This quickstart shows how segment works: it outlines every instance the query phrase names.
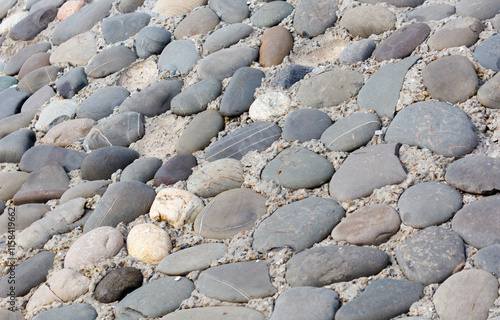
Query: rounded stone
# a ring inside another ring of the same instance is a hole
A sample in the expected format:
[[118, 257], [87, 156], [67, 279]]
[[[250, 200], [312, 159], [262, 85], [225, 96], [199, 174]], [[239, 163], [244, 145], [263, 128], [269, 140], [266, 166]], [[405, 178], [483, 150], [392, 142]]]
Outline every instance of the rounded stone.
[[83, 303], [79, 303], [70, 305], [63, 307], [46, 311], [37, 315], [32, 319], [39, 320], [53, 320], [66, 319], [70, 318], [76, 320], [95, 320], [98, 315], [95, 309], [91, 305]]
[[31, 72], [24, 76], [18, 84], [18, 90], [23, 92], [27, 92], [32, 94], [34, 93], [46, 85], [50, 84], [53, 81], [55, 81], [60, 70], [60, 68], [56, 66], [47, 66], [45, 67], [39, 68]]
[[94, 296], [96, 300], [102, 303], [111, 303], [122, 299], [129, 293], [140, 287], [143, 282], [143, 277], [142, 273], [139, 269], [131, 267], [123, 267], [111, 271], [105, 276], [100, 281], [97, 285], [94, 292]]
[[97, 53], [97, 45], [96, 40], [90, 32], [88, 32], [75, 36], [61, 44], [54, 50], [50, 56], [50, 64], [68, 63], [73, 66], [83, 66], [87, 64]]
[[234, 44], [238, 42], [242, 39], [248, 37], [254, 30], [251, 26], [241, 23], [235, 23], [221, 28], [217, 30], [208, 36], [203, 45], [203, 53], [207, 55], [224, 48], [227, 48]]
[[35, 125], [35, 129], [43, 132], [47, 132], [56, 125], [74, 117], [76, 113], [77, 106], [77, 102], [73, 100], [66, 99], [62, 100], [58, 100], [54, 101], [44, 108], [41, 113], [38, 120]]
[[252, 320], [263, 320], [267, 318], [260, 312], [250, 308], [233, 306], [217, 306], [215, 307], [208, 307], [198, 308], [179, 310], [165, 316], [160, 320], [184, 320], [188, 319], [207, 320], [215, 320], [225, 318], [231, 319]]
[[94, 78], [100, 78], [105, 77], [131, 65], [137, 58], [136, 54], [131, 50], [123, 46], [116, 46], [104, 50], [99, 53], [89, 62], [85, 68], [85, 72], [89, 77]]
[[446, 182], [457, 189], [470, 193], [488, 195], [500, 190], [500, 158], [489, 157], [482, 155], [477, 155], [456, 160], [447, 168], [445, 178]]
[[183, 116], [190, 115], [206, 110], [208, 104], [217, 98], [222, 92], [222, 85], [219, 80], [212, 78], [208, 78], [186, 88], [179, 94], [174, 97], [171, 102], [171, 109], [173, 113]]
[[139, 181], [145, 183], [150, 180], [153, 179], [156, 172], [162, 165], [161, 161], [157, 158], [153, 157], [148, 157], [146, 158], [138, 159], [124, 169], [121, 174], [120, 181]]
[[346, 64], [353, 64], [362, 61], [364, 61], [369, 58], [372, 54], [376, 47], [376, 43], [370, 39], [363, 39], [347, 46], [338, 57], [340, 62]]
[[377, 35], [395, 29], [396, 16], [388, 9], [380, 6], [371, 5], [367, 6], [359, 6], [345, 11], [340, 22], [340, 26], [347, 29], [351, 35], [367, 38], [373, 34]]
[[55, 84], [57, 91], [63, 98], [68, 99], [72, 98], [75, 95], [82, 89], [88, 85], [88, 81], [83, 67], [77, 67], [72, 69], [67, 72], [60, 78], [56, 80]]
[[210, 8], [203, 7], [188, 14], [177, 26], [174, 32], [175, 38], [179, 40], [190, 36], [201, 34], [205, 34], [214, 29], [219, 23], [219, 18]]
[[261, 44], [259, 52], [259, 63], [264, 67], [270, 67], [276, 65], [281, 64], [283, 60], [290, 52], [293, 48], [293, 38], [289, 31], [282, 26], [276, 26], [266, 30], [263, 34], [261, 38]]
[[176, 151], [178, 154], [187, 153], [193, 153], [199, 150], [202, 150], [209, 145], [211, 140], [218, 135], [218, 133], [224, 129], [225, 124], [224, 119], [218, 111], [214, 110], [206, 110], [196, 115], [184, 130], [180, 136], [176, 144]]
[[304, 319], [327, 320], [335, 319], [333, 318], [340, 305], [338, 293], [330, 289], [324, 288], [306, 287], [299, 287], [288, 289], [281, 294], [276, 301], [274, 310], [270, 319], [268, 320], [281, 320]]
[[26, 62], [24, 63], [19, 71], [18, 75], [18, 79], [20, 80], [26, 75], [32, 71], [42, 67], [49, 66], [50, 66], [49, 58], [52, 54], [45, 52], [41, 52], [35, 54], [26, 60]]
[[250, 13], [248, 6], [245, 0], [210, 0], [208, 6], [220, 17], [222, 21], [229, 23], [238, 23], [249, 17]]
[[160, 186], [161, 184], [170, 185], [174, 184], [179, 181], [183, 180], [187, 180], [192, 173], [192, 168], [196, 166], [197, 162], [196, 158], [192, 154], [185, 153], [176, 155], [167, 161], [156, 173], [154, 177], [154, 186]]
[[161, 71], [168, 71], [172, 75], [180, 74], [182, 76], [186, 76], [193, 68], [200, 58], [199, 54], [195, 47], [194, 43], [190, 40], [175, 40], [177, 41], [170, 42], [163, 50], [158, 60], [158, 69]]
[[192, 271], [207, 269], [214, 261], [223, 257], [228, 248], [226, 244], [220, 243], [207, 243], [180, 250], [165, 257], [158, 265], [158, 269], [159, 271], [168, 275], [185, 275]]
[[238, 160], [227, 158], [209, 163], [198, 169], [187, 179], [187, 187], [189, 191], [201, 197], [207, 198], [215, 196], [227, 190], [240, 188], [244, 180], [244, 174], [242, 165]]
[[223, 49], [209, 55], [202, 60], [198, 67], [198, 74], [201, 79], [214, 78], [222, 81], [224, 79], [228, 77], [232, 77], [236, 71], [240, 68], [251, 65], [258, 57], [258, 51], [255, 49], [247, 47], [235, 47], [233, 48]]
[[152, 55], [157, 55], [161, 53], [166, 46], [171, 40], [171, 33], [163, 28], [155, 27], [144, 27], [137, 35], [135, 45], [137, 54], [139, 57], [145, 59]]
[[326, 129], [331, 126], [332, 122], [331, 118], [325, 113], [316, 109], [305, 108], [303, 109], [295, 110], [288, 114], [285, 120], [283, 131], [283, 136], [285, 140], [290, 141], [298, 140], [300, 143], [314, 139], [319, 139]]
[[19, 163], [22, 158], [25, 152], [33, 146], [36, 140], [36, 136], [34, 132], [28, 129], [21, 129], [6, 136], [0, 140], [0, 162]]
[[70, 16], [75, 13], [85, 5], [85, 2], [80, 0], [72, 0], [64, 3], [59, 9], [57, 14], [57, 18], [62, 21], [69, 17]]
[[172, 246], [169, 235], [165, 230], [153, 224], [145, 223], [147, 224], [140, 224], [133, 227], [130, 231], [127, 237], [127, 249], [129, 254], [133, 257], [149, 264], [157, 264], [169, 253], [172, 248]]
[[262, 80], [265, 76], [263, 72], [257, 69], [249, 67], [242, 67], [235, 72], [230, 81], [222, 97], [219, 109], [221, 114], [229, 117], [238, 116], [249, 110], [250, 106], [254, 101], [254, 94], [257, 88], [260, 87]]
[[259, 28], [272, 27], [279, 24], [279, 23], [293, 12], [294, 8], [293, 6], [285, 1], [273, 1], [265, 5], [252, 14], [251, 19], [252, 24]]
[[498, 73], [480, 87], [477, 93], [477, 98], [480, 103], [484, 106], [488, 108], [496, 109], [500, 109], [500, 73]]
[[12, 198], [25, 182], [29, 173], [18, 171], [12, 171], [8, 172], [0, 172], [0, 201], [6, 201]]
[[88, 133], [97, 123], [97, 122], [91, 119], [75, 119], [60, 123], [57, 125], [51, 128], [41, 140], [42, 144], [52, 145], [61, 147], [65, 147], [72, 144], [76, 141], [84, 138]]
[[306, 66], [296, 64], [292, 64], [284, 67], [278, 72], [272, 81], [271, 86], [274, 87], [282, 87], [286, 89], [290, 88], [293, 85], [304, 78], [313, 68]]
[[83, 179], [88, 180], [94, 180], [109, 179], [113, 173], [119, 169], [123, 169], [135, 160], [139, 158], [140, 154], [136, 151], [125, 147], [117, 146], [110, 146], [97, 149], [90, 153], [81, 164], [81, 174]]
[[160, 191], [159, 191], [151, 207], [149, 214], [151, 218], [157, 221], [166, 221], [174, 227], [179, 227], [187, 223], [193, 222], [204, 207], [203, 201], [190, 192], [185, 190], [174, 188], [166, 188]]
[[130, 94], [128, 90], [119, 86], [113, 86], [100, 89], [84, 100], [77, 110], [77, 118], [89, 118], [97, 121], [110, 115], [113, 113], [114, 108], [122, 104], [123, 102]]
[[126, 40], [129, 38], [134, 36], [149, 23], [151, 17], [149, 14], [142, 12], [132, 12], [134, 13], [129, 13], [110, 17], [103, 20], [101, 24], [102, 32], [106, 43], [111, 44]]
[[488, 246], [481, 249], [474, 255], [474, 262], [477, 267], [490, 273], [496, 277], [500, 276], [500, 244], [496, 244], [494, 245]]
[[493, 18], [500, 10], [500, 2], [493, 0], [460, 0], [456, 6], [456, 11], [457, 15], [462, 16], [470, 16], [482, 20]]
[[477, 19], [469, 17], [459, 18], [448, 23], [438, 30], [431, 36], [429, 38], [427, 42], [431, 50], [441, 50], [446, 48], [457, 47], [464, 45], [470, 47], [478, 41], [479, 35], [484, 29], [483, 24]]
[[[33, 45], [27, 46], [13, 54], [6, 64], [4, 69], [4, 73], [11, 76], [18, 74], [22, 66], [29, 58], [37, 53], [42, 52], [46, 52], [51, 48], [51, 44], [48, 42], [41, 42]], [[2, 24], [5, 22], [4, 20]]]
[[320, 0], [316, 1], [302, 1], [297, 4], [293, 21], [293, 25], [297, 33], [303, 37], [312, 38], [325, 32], [327, 28], [333, 26], [337, 19], [336, 14], [338, 7], [338, 2], [334, 0]]
[[479, 45], [475, 48], [474, 53], [474, 58], [483, 66], [496, 72], [500, 71], [500, 60], [499, 56], [500, 52], [500, 34], [496, 34], [489, 37], [485, 40], [479, 43]]

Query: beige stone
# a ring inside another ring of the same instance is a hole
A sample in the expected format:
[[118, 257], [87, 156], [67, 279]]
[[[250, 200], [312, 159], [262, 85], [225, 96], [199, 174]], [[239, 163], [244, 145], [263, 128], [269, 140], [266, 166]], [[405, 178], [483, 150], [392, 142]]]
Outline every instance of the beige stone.
[[170, 238], [167, 232], [161, 228], [153, 224], [141, 224], [133, 227], [129, 233], [127, 239], [127, 247], [129, 254], [133, 257], [150, 264], [157, 264], [169, 253], [172, 248]]
[[171, 17], [190, 13], [193, 9], [199, 6], [203, 6], [207, 4], [208, 0], [158, 0], [153, 10], [157, 13], [165, 17]]
[[203, 201], [190, 192], [181, 189], [171, 188], [160, 190], [157, 195], [150, 210], [150, 217], [158, 221], [167, 220], [172, 226], [177, 227], [181, 226], [185, 223], [189, 223], [194, 221], [199, 213], [204, 208]]
[[47, 133], [40, 141], [44, 144], [65, 147], [80, 139], [84, 138], [88, 133], [97, 123], [97, 122], [91, 119], [76, 119], [72, 120], [66, 121], [57, 125], [50, 129]]
[[53, 64], [64, 63], [68, 63], [73, 66], [83, 66], [87, 64], [87, 62], [97, 54], [97, 46], [96, 41], [93, 35], [89, 32], [75, 36], [58, 46], [50, 56], [50, 63]]

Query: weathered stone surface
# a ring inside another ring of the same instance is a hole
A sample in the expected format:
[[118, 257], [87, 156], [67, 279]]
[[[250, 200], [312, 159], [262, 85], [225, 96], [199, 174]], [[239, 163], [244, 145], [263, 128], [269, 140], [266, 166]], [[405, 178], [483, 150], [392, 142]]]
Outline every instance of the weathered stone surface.
[[158, 0], [153, 10], [159, 14], [167, 18], [176, 16], [180, 15], [184, 15], [189, 13], [199, 6], [203, 6], [207, 4], [208, 0], [192, 0], [180, 2], [164, 0]]
[[208, 78], [186, 88], [179, 94], [174, 97], [171, 102], [171, 109], [173, 113], [183, 116], [190, 115], [206, 110], [208, 104], [217, 98], [222, 92], [222, 85], [219, 80], [212, 78]]
[[43, 67], [35, 70], [26, 75], [22, 79], [18, 84], [18, 90], [20, 91], [27, 92], [33, 94], [41, 88], [55, 80], [56, 80], [58, 72], [60, 71], [60, 68], [56, 66], [46, 66], [48, 67]]
[[215, 307], [208, 307], [189, 309], [180, 310], [169, 314], [161, 318], [161, 320], [189, 320], [193, 319], [204, 320], [215, 320], [220, 319], [224, 317], [230, 317], [230, 319], [239, 320], [264, 320], [265, 316], [261, 313], [253, 309], [243, 307], [227, 306], [219, 306]]
[[238, 23], [249, 17], [250, 13], [247, 3], [243, 0], [210, 0], [208, 4], [209, 8], [213, 10], [221, 19], [223, 21], [229, 23]]
[[20, 80], [27, 74], [32, 71], [42, 67], [48, 66], [52, 63], [49, 62], [49, 58], [52, 54], [45, 52], [39, 52], [28, 58], [19, 71], [18, 75], [18, 79]]
[[8, 172], [0, 172], [0, 201], [6, 201], [12, 198], [17, 191], [19, 190], [26, 180], [28, 175], [27, 173], [18, 171], [12, 171]]
[[95, 309], [91, 305], [87, 304], [74, 304], [63, 307], [46, 311], [39, 314], [32, 319], [39, 320], [62, 320], [70, 318], [76, 320], [95, 320], [98, 315]]
[[272, 27], [279, 24], [279, 23], [293, 12], [294, 8], [293, 6], [285, 1], [274, 1], [265, 5], [252, 14], [251, 19], [252, 24], [259, 28]]
[[261, 38], [261, 44], [259, 52], [259, 63], [264, 67], [270, 67], [276, 65], [281, 64], [283, 60], [290, 52], [293, 48], [293, 37], [290, 33], [285, 27], [281, 26], [276, 26], [266, 30], [263, 34]]
[[121, 176], [120, 181], [139, 181], [145, 183], [150, 180], [153, 179], [156, 172], [161, 166], [162, 164], [160, 159], [153, 157], [146, 157], [148, 158], [137, 159], [131, 164], [126, 167], [122, 172]]
[[403, 182], [406, 178], [406, 172], [398, 157], [400, 144], [384, 144], [361, 148], [351, 153], [333, 176], [330, 182], [329, 192], [332, 197], [339, 201], [346, 201], [370, 195], [374, 189], [382, 187], [389, 184], [397, 184]]
[[367, 247], [345, 246], [326, 246], [309, 249], [297, 254], [290, 259], [287, 263], [286, 280], [291, 287], [304, 286], [308, 286], [321, 287], [332, 283], [348, 281], [361, 277], [373, 275], [378, 273], [388, 265], [389, 257], [383, 251], [376, 249]]
[[43, 144], [59, 146], [60, 147], [65, 147], [71, 144], [80, 139], [83, 139], [88, 133], [97, 123], [97, 122], [91, 119], [75, 119], [73, 120], [66, 121], [57, 125], [50, 129], [47, 133], [41, 140]]
[[339, 62], [346, 64], [353, 64], [362, 61], [364, 61], [369, 58], [372, 54], [376, 47], [376, 43], [370, 39], [363, 39], [350, 45], [346, 46], [342, 53], [338, 56]]
[[405, 143], [411, 145], [416, 145], [422, 148], [428, 148], [437, 153], [449, 157], [453, 156], [460, 157], [472, 151], [478, 142], [478, 138], [473, 125], [465, 112], [454, 106], [443, 102], [429, 101], [415, 103], [405, 108], [396, 115], [385, 135], [385, 141], [392, 142]]
[[10, 31], [9, 35], [11, 39], [15, 40], [19, 40], [26, 41], [34, 39], [40, 32], [47, 28], [48, 24], [56, 17], [57, 13], [57, 9], [54, 7], [48, 6], [50, 7], [43, 7], [32, 13], [25, 18], [14, 26]]
[[127, 239], [127, 251], [130, 256], [148, 264], [157, 264], [169, 253], [172, 248], [172, 245], [169, 234], [162, 228], [150, 223], [142, 223], [144, 224], [139, 224], [133, 227], [128, 234]]
[[483, 270], [487, 271], [496, 277], [500, 276], [500, 244], [493, 244], [495, 245], [488, 246], [481, 249], [474, 255], [474, 262], [477, 267]]
[[131, 65], [137, 58], [136, 54], [131, 50], [123, 46], [116, 46], [104, 50], [99, 53], [89, 62], [85, 68], [85, 72], [89, 77], [96, 78], [101, 78], [107, 76]]
[[175, 38], [179, 40], [190, 36], [201, 34], [205, 34], [214, 29], [219, 23], [219, 17], [209, 8], [204, 7], [192, 12], [185, 17], [177, 26], [174, 32]]
[[208, 36], [203, 45], [203, 53], [207, 55], [224, 48], [227, 48], [236, 43], [240, 40], [249, 36], [254, 30], [251, 26], [241, 23], [236, 23], [224, 27], [215, 31], [215, 32]]
[[293, 21], [293, 25], [298, 34], [307, 38], [311, 38], [324, 33], [327, 28], [333, 26], [337, 19], [336, 14], [338, 7], [338, 2], [335, 0], [323, 0], [317, 1], [307, 0], [303, 0], [297, 4]]
[[165, 188], [158, 192], [149, 212], [149, 216], [156, 221], [167, 221], [172, 227], [180, 227], [186, 224], [194, 222], [197, 216], [204, 207], [202, 200], [186, 190], [175, 188]]
[[155, 27], [144, 27], [137, 35], [135, 44], [137, 55], [141, 58], [145, 59], [152, 55], [157, 55], [161, 53], [166, 46], [171, 40], [171, 33], [163, 28]]
[[33, 146], [36, 140], [36, 136], [34, 132], [28, 129], [21, 129], [6, 136], [0, 140], [0, 162], [19, 163], [24, 153]]
[[335, 314], [339, 307], [339, 296], [335, 291], [326, 288], [304, 287], [296, 287], [285, 291], [276, 299], [275, 307], [270, 320], [279, 320], [302, 319], [312, 318], [318, 320], [329, 320], [333, 319]]
[[223, 257], [227, 250], [227, 245], [220, 243], [208, 243], [204, 244], [198, 245], [175, 252], [163, 258], [158, 265], [158, 270], [168, 275], [184, 275], [192, 271], [206, 269], [211, 265], [213, 261], [217, 260]]
[[395, 28], [396, 17], [389, 9], [379, 6], [368, 5], [370, 6], [360, 6], [345, 11], [340, 22], [340, 26], [347, 29], [351, 35], [367, 38], [373, 34], [377, 35], [387, 31], [396, 29]]
[[220, 239], [226, 239], [231, 237], [241, 231], [247, 230], [252, 228], [257, 220], [266, 213], [265, 198], [249, 189], [242, 188], [229, 190], [222, 193], [215, 197], [210, 203], [197, 217], [194, 224], [194, 228], [195, 232], [207, 238]]
[[444, 19], [454, 14], [456, 10], [454, 6], [447, 4], [438, 4], [434, 5], [431, 5], [424, 7], [417, 8], [413, 10], [408, 14], [406, 18], [408, 21], [415, 20], [422, 22], [437, 21]]
[[13, 55], [12, 56], [5, 65], [4, 72], [7, 75], [13, 75], [18, 74], [22, 66], [26, 61], [30, 57], [37, 53], [44, 52], [48, 51], [51, 47], [51, 44], [47, 42], [40, 42], [40, 43], [28, 46], [20, 50]]
[[131, 267], [122, 267], [109, 272], [97, 285], [95, 289], [94, 295], [97, 300], [102, 303], [109, 303], [123, 299], [125, 296], [141, 286], [143, 282], [143, 276], [141, 270]]
[[123, 41], [135, 35], [143, 28], [148, 24], [151, 18], [149, 14], [142, 12], [135, 12], [119, 15], [114, 16], [103, 20], [101, 26], [104, 38], [107, 44], [111, 44]]
[[0, 101], [2, 101], [2, 105], [0, 107], [0, 119], [4, 119], [14, 115], [20, 111], [24, 102], [27, 100], [30, 95], [28, 93], [19, 91], [14, 88], [9, 88], [0, 92]]
[[500, 61], [499, 57], [500, 51], [500, 33], [495, 35], [491, 36], [479, 44], [474, 51], [474, 58], [483, 66], [496, 72], [500, 71]]
[[222, 81], [224, 79], [232, 76], [240, 67], [250, 66], [252, 62], [256, 60], [258, 56], [258, 52], [256, 49], [245, 47], [237, 47], [233, 48], [223, 49], [209, 55], [202, 60], [198, 67], [198, 73], [201, 79], [211, 78], [215, 78]]
[[468, 157], [457, 160], [448, 167], [445, 177], [447, 183], [452, 186], [460, 190], [471, 193], [480, 194], [491, 194], [500, 189], [500, 159], [481, 155]]
[[85, 4], [86, 3], [82, 0], [75, 0], [71, 1], [68, 1], [62, 4], [58, 11], [57, 18], [62, 21], [64, 20], [75, 13], [82, 8]]
[[215, 110], [208, 110], [198, 113], [184, 130], [176, 144], [176, 151], [178, 154], [185, 153], [193, 153], [199, 150], [202, 150], [209, 145], [212, 138], [217, 137], [217, 134], [224, 129], [225, 123], [223, 118], [219, 112]]
[[325, 130], [332, 125], [332, 119], [325, 113], [315, 109], [305, 108], [303, 109], [295, 110], [287, 115], [283, 130], [283, 136], [285, 140], [290, 141], [298, 140], [300, 142], [304, 142], [313, 139], [319, 139]]
[[88, 180], [94, 180], [109, 179], [113, 173], [119, 169], [123, 169], [139, 157], [139, 153], [134, 150], [120, 146], [109, 146], [97, 149], [90, 153], [81, 164], [81, 174], [83, 179]]
[[480, 87], [477, 93], [477, 98], [480, 103], [484, 106], [488, 108], [496, 109], [500, 109], [500, 73], [498, 73]]
[[451, 21], [438, 30], [429, 38], [427, 42], [431, 50], [441, 50], [446, 48], [457, 47], [464, 45], [469, 47], [476, 43], [479, 38], [479, 34], [483, 31], [484, 27], [482, 23], [477, 19], [469, 17], [461, 18]]
[[96, 180], [94, 181], [84, 182], [84, 183], [74, 186], [66, 191], [60, 198], [60, 204], [64, 203], [72, 199], [81, 197], [84, 198], [90, 198], [96, 195], [102, 196], [107, 189], [111, 181], [105, 180]]
[[20, 170], [27, 172], [31, 172], [40, 169], [54, 161], [60, 163], [67, 172], [80, 168], [83, 162], [86, 157], [85, 153], [63, 148], [55, 146], [39, 145], [28, 150], [23, 156], [20, 162]]
[[295, 252], [299, 252], [326, 238], [331, 231], [340, 221], [344, 217], [345, 212], [336, 201], [329, 199], [311, 197], [280, 208], [267, 218], [259, 225], [254, 234], [253, 248], [260, 252], [267, 252], [273, 249], [286, 246], [292, 248]]
[[373, 58], [379, 62], [386, 60], [404, 58], [410, 55], [415, 49], [418, 46], [425, 40], [430, 33], [431, 29], [426, 23], [413, 23], [397, 30], [379, 44], [373, 53]]
[[251, 105], [254, 101], [254, 94], [257, 88], [260, 87], [262, 80], [265, 76], [263, 72], [257, 69], [249, 67], [242, 67], [235, 72], [226, 89], [222, 98], [219, 109], [221, 114], [224, 116], [238, 116], [249, 110]]
[[167, 161], [156, 173], [154, 177], [154, 186], [160, 186], [161, 184], [170, 185], [174, 184], [179, 181], [183, 180], [187, 180], [192, 173], [192, 168], [197, 165], [197, 160], [192, 154], [184, 153], [176, 155]]
[[250, 118], [254, 121], [272, 121], [279, 117], [283, 116], [289, 112], [292, 103], [287, 94], [280, 92], [269, 92], [259, 96], [252, 104], [249, 109], [249, 113]]
[[462, 0], [457, 3], [456, 10], [457, 15], [462, 16], [470, 16], [482, 20], [493, 18], [500, 10], [500, 5], [497, 1], [493, 0]]
[[215, 196], [224, 191], [240, 188], [244, 179], [243, 172], [243, 168], [238, 160], [226, 158], [209, 163], [195, 171], [187, 180], [187, 187], [189, 191], [201, 197], [205, 197], [206, 198]]
[[245, 262], [233, 263], [217, 266], [204, 271], [199, 275], [196, 286], [196, 289], [207, 296], [224, 301], [235, 302], [247, 302], [252, 299], [265, 297], [273, 295], [277, 291], [271, 283], [268, 270], [269, 268], [265, 261], [249, 261]]
[[85, 33], [77, 35], [66, 41], [58, 46], [51, 54], [49, 59], [51, 64], [68, 63], [73, 66], [81, 66], [86, 65], [88, 61], [94, 57], [97, 53], [97, 44], [95, 39], [93, 35], [89, 32], [85, 32]]
[[74, 117], [76, 113], [77, 104], [76, 100], [64, 99], [54, 101], [44, 108], [40, 114], [39, 118], [35, 125], [35, 129], [43, 132], [47, 132], [56, 125]]
[[189, 73], [200, 58], [199, 54], [191, 40], [177, 40], [168, 44], [163, 50], [158, 61], [158, 69], [161, 71], [168, 71], [172, 75], [176, 75], [178, 72], [181, 76], [185, 76]]

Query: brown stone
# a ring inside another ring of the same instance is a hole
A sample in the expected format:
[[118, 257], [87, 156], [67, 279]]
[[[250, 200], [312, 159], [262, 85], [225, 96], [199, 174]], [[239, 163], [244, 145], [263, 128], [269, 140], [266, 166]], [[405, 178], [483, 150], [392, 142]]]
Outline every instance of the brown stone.
[[261, 39], [261, 45], [259, 53], [260, 54], [259, 63], [264, 67], [269, 67], [275, 65], [280, 64], [283, 60], [290, 52], [293, 48], [293, 38], [289, 31], [285, 28], [281, 26], [275, 26], [265, 31]]
[[50, 129], [47, 133], [41, 140], [43, 144], [59, 146], [60, 147], [65, 147], [71, 144], [77, 140], [84, 138], [89, 132], [97, 123], [97, 122], [91, 119], [75, 119], [73, 120], [66, 121], [57, 125]]
[[41, 52], [34, 55], [27, 59], [25, 63], [22, 66], [18, 74], [18, 80], [21, 80], [24, 76], [32, 71], [42, 67], [49, 66], [50, 66], [49, 57], [50, 57], [50, 53], [45, 52]]

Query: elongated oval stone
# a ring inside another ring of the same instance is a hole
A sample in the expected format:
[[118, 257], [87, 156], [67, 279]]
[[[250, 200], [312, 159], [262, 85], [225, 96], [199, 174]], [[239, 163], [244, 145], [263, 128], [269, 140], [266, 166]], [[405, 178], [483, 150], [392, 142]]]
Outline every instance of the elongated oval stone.
[[387, 31], [395, 29], [396, 16], [388, 9], [380, 6], [359, 6], [345, 11], [340, 22], [340, 25], [348, 30], [350, 34], [364, 38], [368, 38], [370, 35], [375, 34], [377, 35]]
[[426, 23], [415, 23], [414, 24], [408, 25], [397, 30], [379, 44], [376, 48], [372, 55], [375, 60], [380, 61], [403, 58], [409, 56], [415, 49], [418, 46], [425, 40], [430, 33], [431, 29]]
[[193, 68], [200, 58], [199, 54], [195, 47], [194, 43], [190, 40], [177, 40], [169, 43], [163, 50], [158, 61], [158, 69], [161, 71], [168, 71], [172, 75], [180, 74], [182, 76], [186, 76]]
[[456, 188], [466, 192], [478, 194], [490, 194], [500, 190], [500, 159], [481, 155], [477, 155], [460, 159], [453, 162], [446, 171], [445, 179], [448, 184]]
[[46, 66], [48, 67], [43, 67], [35, 70], [26, 75], [22, 79], [18, 84], [18, 90], [20, 91], [27, 92], [33, 94], [41, 88], [55, 80], [56, 80], [58, 72], [60, 71], [60, 68], [56, 66]]
[[256, 49], [245, 47], [234, 47], [236, 48], [223, 49], [211, 54], [203, 59], [198, 68], [199, 75], [201, 79], [211, 78], [215, 78], [222, 81], [224, 79], [232, 76], [240, 67], [250, 66], [252, 62], [257, 60], [258, 52]]
[[158, 270], [168, 275], [184, 275], [195, 270], [202, 270], [207, 268], [211, 265], [213, 261], [217, 260], [223, 257], [227, 250], [227, 245], [220, 243], [208, 243], [199, 245], [178, 251], [169, 255], [162, 259], [158, 265]]
[[148, 24], [151, 18], [149, 14], [142, 12], [134, 12], [125, 14], [113, 16], [104, 20], [101, 25], [104, 38], [108, 44], [111, 44], [123, 41], [135, 35], [143, 28]]
[[137, 151], [121, 146], [107, 146], [95, 150], [87, 156], [81, 165], [81, 174], [83, 179], [88, 180], [98, 180], [111, 178], [111, 175], [119, 169], [123, 169], [139, 157], [139, 153]]
[[242, 166], [238, 160], [228, 158], [224, 158], [207, 164], [195, 171], [189, 178], [187, 182], [187, 187], [189, 191], [201, 197], [205, 197], [206, 198], [215, 196], [227, 190], [240, 188], [244, 179]]
[[212, 138], [216, 137], [218, 133], [223, 130], [225, 125], [224, 120], [218, 111], [214, 110], [206, 110], [196, 115], [182, 133], [176, 144], [176, 151], [178, 154], [183, 153], [192, 153], [203, 149], [209, 145]]
[[21, 129], [10, 134], [0, 140], [0, 162], [4, 162], [17, 163], [21, 160], [24, 153], [33, 146], [36, 140], [36, 136], [34, 132], [28, 129]]
[[242, 22], [245, 18], [249, 17], [250, 13], [248, 6], [245, 0], [210, 0], [208, 6], [220, 17], [222, 21], [229, 23], [237, 23]]
[[296, 7], [293, 25], [298, 34], [307, 38], [311, 38], [324, 33], [326, 29], [334, 24], [337, 19], [336, 14], [338, 7], [338, 2], [334, 0], [301, 0]]
[[197, 165], [197, 160], [192, 154], [184, 153], [176, 155], [167, 161], [156, 173], [154, 177], [154, 182], [155, 186], [159, 186], [162, 184], [171, 185], [179, 181], [188, 179], [192, 172], [192, 168]]
[[130, 94], [128, 90], [122, 87], [116, 86], [108, 87], [97, 90], [96, 92], [86, 99], [82, 103], [77, 110], [77, 118], [89, 118], [97, 121], [110, 115], [113, 113], [113, 109], [123, 103], [123, 102]]
[[261, 320], [267, 319], [261, 312], [252, 309], [243, 307], [229, 306], [217, 306], [215, 307], [208, 307], [198, 308], [179, 310], [175, 312], [169, 314], [160, 319], [165, 320], [184, 320], [188, 319], [209, 320], [221, 319], [225, 317], [229, 317], [230, 319]]
[[[480, 87], [477, 93], [477, 98], [480, 103], [484, 106], [488, 108], [496, 109], [500, 109], [500, 73], [496, 73], [495, 76], [485, 83]], [[500, 15], [498, 15], [499, 19], [498, 19], [500, 24]]]
[[134, 62], [137, 58], [136, 54], [131, 50], [123, 46], [116, 46], [104, 50], [99, 53], [89, 62], [85, 68], [85, 72], [89, 77], [96, 78], [101, 78], [111, 74], [129, 66]]
[[183, 116], [189, 115], [206, 110], [209, 103], [217, 98], [222, 92], [222, 85], [220, 81], [213, 78], [208, 78], [188, 87], [183, 91], [172, 99], [171, 104], [171, 109], [173, 113]]
[[51, 44], [47, 42], [40, 42], [40, 43], [28, 46], [25, 47], [14, 54], [7, 62], [4, 69], [4, 73], [11, 76], [17, 74], [20, 70], [22, 66], [26, 61], [29, 58], [37, 53], [44, 52], [48, 51], [51, 47]]
[[27, 172], [38, 170], [54, 161], [60, 163], [67, 172], [80, 168], [83, 162], [86, 157], [85, 153], [59, 147], [55, 146], [42, 145], [38, 145], [25, 152], [20, 162], [20, 170]]
[[251, 26], [241, 23], [236, 23], [224, 27], [217, 30], [207, 37], [203, 45], [203, 54], [208, 55], [223, 48], [227, 48], [236, 43], [240, 40], [249, 36], [254, 30]]
[[219, 109], [221, 114], [224, 116], [238, 116], [249, 110], [250, 106], [254, 101], [254, 94], [257, 88], [260, 87], [262, 80], [265, 76], [263, 72], [257, 69], [249, 67], [242, 67], [235, 72], [226, 89], [222, 98]]
[[56, 17], [57, 13], [57, 8], [51, 6], [47, 6], [39, 9], [29, 15], [13, 27], [8, 35], [14, 40], [21, 40], [26, 41], [34, 39], [40, 32], [47, 28], [48, 24]]

